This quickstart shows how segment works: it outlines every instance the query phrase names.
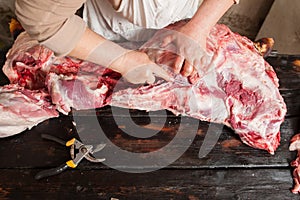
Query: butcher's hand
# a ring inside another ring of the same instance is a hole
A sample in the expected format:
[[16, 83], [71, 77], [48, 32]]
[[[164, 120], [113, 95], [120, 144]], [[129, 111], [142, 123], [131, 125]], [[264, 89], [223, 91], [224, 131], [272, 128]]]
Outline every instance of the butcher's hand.
[[111, 41], [107, 40], [102, 40], [104, 41], [100, 43], [91, 51], [88, 54], [84, 59], [101, 65], [109, 68], [117, 72], [121, 73], [123, 77], [129, 82], [136, 84], [153, 83], [155, 80], [155, 76], [160, 77], [168, 81], [172, 80], [172, 78], [166, 71], [156, 64], [152, 62], [146, 53], [137, 51], [130, 50], [126, 49]]
[[189, 76], [193, 76], [198, 73], [200, 77], [203, 73], [202, 67], [206, 64], [207, 60], [206, 45], [206, 39], [208, 34], [205, 32], [201, 33], [201, 31], [197, 31], [190, 28], [186, 26], [184, 26], [177, 30], [166, 30], [165, 34], [161, 38], [161, 48], [165, 48], [169, 45], [175, 46], [175, 52], [177, 56], [175, 60], [173, 68], [175, 73], [180, 73], [184, 76], [188, 77]]
[[142, 52], [134, 51], [128, 51], [123, 55], [119, 58], [114, 61], [111, 65], [111, 68], [118, 68], [123, 77], [124, 78], [129, 82], [133, 83], [134, 84], [142, 84], [146, 83], [151, 84], [155, 82], [155, 76], [165, 79], [167, 81], [171, 81], [173, 80], [171, 76], [163, 69], [159, 66], [150, 60], [147, 54]]

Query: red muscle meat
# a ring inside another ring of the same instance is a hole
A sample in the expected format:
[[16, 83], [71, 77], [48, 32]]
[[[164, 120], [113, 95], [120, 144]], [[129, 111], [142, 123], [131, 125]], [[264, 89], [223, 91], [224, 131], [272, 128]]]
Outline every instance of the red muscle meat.
[[[206, 121], [221, 123], [233, 129], [240, 137], [243, 142], [255, 148], [263, 149], [273, 154], [280, 142], [280, 126], [284, 119], [286, 111], [286, 106], [278, 89], [278, 79], [273, 69], [258, 52], [250, 40], [232, 32], [224, 25], [217, 25], [212, 29], [207, 41], [208, 62], [203, 67], [203, 72], [200, 77], [192, 77], [188, 79], [180, 75], [175, 75], [170, 71], [168, 72], [174, 76], [174, 82], [167, 82], [163, 80], [157, 80], [154, 84], [145, 86], [138, 86], [130, 84], [123, 80], [118, 73], [92, 63], [77, 60], [66, 57], [62, 58], [56, 58], [52, 52], [41, 46], [30, 43], [26, 33], [21, 34], [8, 55], [7, 61], [4, 67], [4, 71], [12, 83], [20, 84], [28, 89], [47, 88], [52, 102], [61, 113], [69, 113], [71, 108], [80, 109], [98, 108], [108, 105], [152, 111], [166, 109], [177, 115], [187, 116]], [[156, 38], [162, 33], [158, 31], [152, 39], [142, 46], [140, 50], [145, 52], [156, 62], [167, 70], [172, 61], [173, 51], [155, 49]], [[27, 46], [20, 41], [27, 41], [31, 44], [23, 50], [18, 50], [20, 45]], [[185, 22], [168, 27], [175, 30]]]

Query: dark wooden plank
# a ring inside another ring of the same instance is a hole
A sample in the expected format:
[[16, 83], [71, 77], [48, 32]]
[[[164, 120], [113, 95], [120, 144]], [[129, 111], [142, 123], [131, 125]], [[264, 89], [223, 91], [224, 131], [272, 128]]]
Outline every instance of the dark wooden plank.
[[[143, 153], [154, 151], [164, 147], [178, 134], [178, 129], [182, 128], [184, 133], [180, 138], [183, 142], [178, 143], [173, 147], [180, 149], [184, 148], [188, 149], [179, 159], [170, 166], [172, 168], [202, 168], [241, 167], [256, 167], [277, 166], [286, 167], [296, 154], [288, 151], [289, 140], [296, 132], [300, 131], [300, 117], [290, 118], [286, 119], [281, 128], [282, 135], [281, 144], [275, 155], [271, 155], [264, 151], [255, 149], [241, 143], [239, 138], [228, 128], [224, 128], [221, 136], [218, 142], [213, 149], [205, 158], [199, 159], [198, 154], [201, 145], [210, 124], [205, 122], [199, 122], [199, 130], [192, 128], [190, 122], [195, 122], [195, 120], [189, 118], [185, 118], [186, 122], [184, 124], [179, 117], [171, 117], [167, 119], [164, 128], [160, 129], [162, 119], [158, 117], [151, 118], [152, 125], [149, 127], [157, 133], [152, 137], [144, 139], [133, 137], [123, 132], [120, 128], [122, 128], [126, 131], [131, 132], [131, 128], [127, 126], [127, 122], [125, 118], [121, 117], [115, 117], [119, 122], [119, 126], [115, 123], [114, 118], [105, 116], [99, 116], [100, 125], [104, 132], [105, 136], [111, 143], [106, 146], [103, 152], [98, 156], [103, 156], [108, 159], [113, 158], [109, 152], [114, 150], [114, 146], [127, 150], [125, 151], [140, 153], [140, 157], [144, 157]], [[49, 120], [30, 130], [18, 135], [0, 140], [0, 157], [6, 160], [0, 163], [0, 168], [22, 168], [45, 167], [52, 167], [57, 166], [69, 159], [68, 148], [51, 141], [43, 140], [40, 136], [41, 133], [47, 133], [61, 138], [67, 140], [73, 137], [78, 137], [76, 130], [73, 126], [71, 118], [67, 116], [61, 116], [60, 118]], [[77, 128], [82, 130], [81, 138], [83, 138], [83, 134], [99, 136], [99, 125], [95, 127], [91, 126], [88, 122], [95, 119], [91, 116], [82, 116], [83, 125]], [[87, 163], [80, 167], [88, 169], [108, 168], [104, 165]], [[173, 156], [179, 152], [161, 151], [162, 156]], [[150, 163], [147, 167], [151, 168], [158, 163]], [[142, 120], [146, 117], [138, 117], [143, 123], [149, 119]], [[126, 156], [119, 159], [127, 160]], [[185, 141], [191, 140], [191, 145]], [[97, 144], [104, 141], [96, 141]]]
[[49, 134], [54, 135], [66, 141], [75, 136], [71, 134], [71, 132], [73, 126], [70, 121], [68, 116], [62, 116], [59, 118], [44, 121], [40, 124], [32, 129], [11, 137], [3, 138], [0, 141], [1, 145], [0, 146], [0, 157], [6, 162], [1, 162], [2, 166], [0, 168], [6, 167], [10, 168], [19, 167], [34, 167], [38, 166], [45, 165], [53, 166], [53, 162], [56, 165], [70, 159], [70, 156], [68, 152], [68, 148], [59, 145], [54, 142], [50, 141], [46, 141], [41, 138], [41, 133], [45, 133]]
[[276, 56], [271, 56], [266, 59], [273, 67], [276, 72], [279, 79], [280, 88], [279, 86], [279, 88], [280, 92], [284, 99], [287, 105], [288, 111], [286, 116], [295, 116], [300, 115], [300, 67], [294, 64], [295, 61], [300, 59], [300, 56], [286, 55], [274, 55]]
[[192, 200], [205, 199], [249, 199], [284, 200], [299, 199], [299, 195], [292, 194], [289, 190], [292, 186], [292, 179], [289, 169], [260, 169], [252, 170], [248, 169], [244, 170], [240, 169], [236, 170], [163, 170], [148, 173], [138, 174], [125, 173], [114, 170], [69, 170], [58, 176], [53, 177], [36, 181], [33, 177], [39, 170], [26, 169], [18, 170], [9, 169], [7, 170], [0, 170], [0, 199], [109, 199], [113, 198], [120, 199], [141, 200], [152, 199], [188, 199]]
[[[239, 138], [228, 128], [224, 127], [222, 134], [218, 142], [210, 153], [205, 158], [199, 159], [198, 157], [198, 153], [210, 123], [199, 122], [199, 128], [196, 136], [193, 142], [186, 152], [174, 163], [169, 167], [178, 168], [209, 168], [232, 167], [254, 167], [277, 166], [288, 166], [289, 161], [294, 157], [294, 153], [288, 151], [289, 141], [293, 134], [300, 130], [300, 118], [290, 118], [286, 119], [281, 128], [282, 135], [281, 144], [275, 155], [271, 155], [264, 151], [252, 148], [246, 145], [241, 143]], [[143, 152], [149, 150], [155, 150], [158, 148], [162, 148], [167, 142], [171, 140], [177, 132], [176, 131], [179, 127], [183, 129], [186, 135], [190, 136], [194, 129], [190, 128], [190, 124], [186, 122], [182, 123], [178, 119], [174, 121], [171, 118], [162, 132], [159, 132], [157, 137], [150, 140], [138, 140], [120, 132], [120, 130], [113, 131], [109, 131], [108, 137], [112, 140], [112, 142], [123, 149], [126, 149], [130, 151], [138, 151]], [[114, 125], [109, 118], [102, 117], [101, 120], [101, 126], [104, 130], [113, 127]], [[178, 145], [178, 149], [187, 144], [183, 142]], [[159, 121], [159, 118], [152, 120], [155, 128], [155, 120]], [[139, 147], [136, 143], [144, 145]], [[170, 154], [170, 152], [161, 152], [166, 154]]]
[[278, 55], [274, 56], [271, 56], [265, 59], [273, 66], [273, 67], [279, 79], [280, 87], [280, 91], [299, 90], [300, 88], [300, 78], [299, 80], [300, 74], [300, 67], [295, 65], [294, 62], [295, 60], [299, 60], [300, 56], [284, 55]]

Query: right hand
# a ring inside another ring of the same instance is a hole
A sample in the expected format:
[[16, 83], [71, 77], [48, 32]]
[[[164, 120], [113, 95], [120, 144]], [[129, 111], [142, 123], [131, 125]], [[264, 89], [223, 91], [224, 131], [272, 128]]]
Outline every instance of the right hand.
[[164, 49], [171, 44], [175, 47], [175, 53], [178, 55], [176, 56], [173, 68], [175, 73], [180, 73], [184, 76], [188, 77], [189, 76], [193, 76], [198, 73], [200, 77], [203, 73], [203, 66], [205, 66], [207, 60], [206, 45], [206, 39], [209, 34], [200, 30], [194, 30], [190, 28], [185, 25], [175, 31], [173, 30], [168, 30], [160, 36], [162, 41], [160, 41], [161, 45], [160, 47]]
[[150, 60], [147, 54], [142, 52], [134, 51], [129, 51], [123, 55], [119, 58], [114, 61], [111, 65], [113, 68], [117, 68], [120, 69], [120, 72], [125, 79], [129, 82], [135, 84], [142, 84], [146, 83], [151, 84], [155, 82], [155, 76], [161, 77], [167, 81], [171, 81], [172, 79], [171, 75], [166, 72], [166, 71], [156, 64]]

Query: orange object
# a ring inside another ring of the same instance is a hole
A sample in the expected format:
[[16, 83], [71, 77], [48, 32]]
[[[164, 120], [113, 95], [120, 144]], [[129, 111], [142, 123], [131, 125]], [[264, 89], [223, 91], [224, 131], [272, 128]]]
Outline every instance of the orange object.
[[15, 40], [19, 34], [25, 30], [23, 28], [19, 21], [15, 20], [17, 19], [12, 18], [10, 23], [9, 24], [9, 28], [10, 32], [14, 38]]

